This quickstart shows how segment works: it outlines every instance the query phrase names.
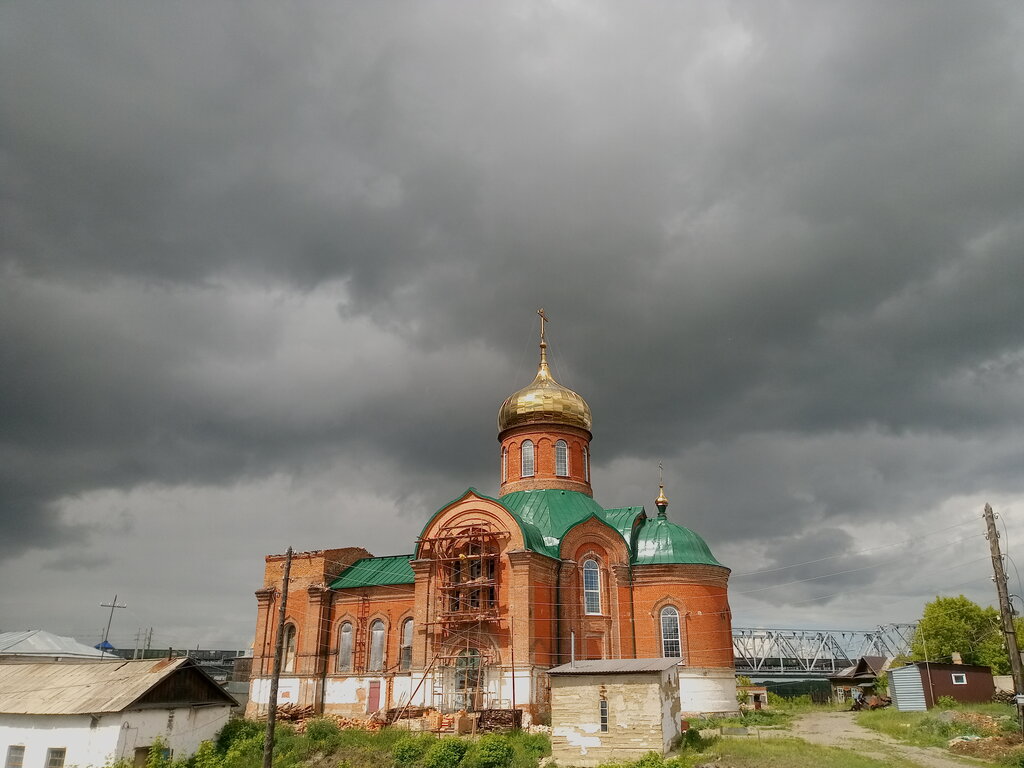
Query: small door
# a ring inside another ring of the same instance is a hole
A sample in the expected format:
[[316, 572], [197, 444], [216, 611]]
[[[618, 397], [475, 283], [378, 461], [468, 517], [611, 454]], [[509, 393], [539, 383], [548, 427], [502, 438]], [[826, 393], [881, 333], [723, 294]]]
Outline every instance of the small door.
[[377, 711], [380, 707], [380, 692], [381, 686], [380, 681], [375, 680], [370, 682], [369, 687], [369, 692], [367, 706], [367, 713], [371, 714]]

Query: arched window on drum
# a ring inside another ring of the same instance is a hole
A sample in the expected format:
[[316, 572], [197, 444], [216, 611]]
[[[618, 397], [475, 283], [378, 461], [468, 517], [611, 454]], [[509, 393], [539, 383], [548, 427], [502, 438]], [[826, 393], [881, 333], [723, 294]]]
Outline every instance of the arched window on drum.
[[669, 658], [682, 658], [681, 629], [679, 611], [673, 606], [666, 606], [661, 611], [660, 616], [662, 651], [663, 656]]
[[568, 448], [567, 443], [563, 440], [558, 440], [555, 444], [555, 472], [556, 476], [564, 477], [569, 475]]

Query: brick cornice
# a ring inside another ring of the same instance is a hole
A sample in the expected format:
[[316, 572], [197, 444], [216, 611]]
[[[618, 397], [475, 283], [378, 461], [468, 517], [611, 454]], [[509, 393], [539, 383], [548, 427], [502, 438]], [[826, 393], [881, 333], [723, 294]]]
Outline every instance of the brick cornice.
[[650, 564], [633, 566], [633, 584], [640, 585], [663, 584], [677, 584], [681, 583], [714, 587], [727, 588], [730, 571], [726, 567], [700, 564]]
[[270, 603], [276, 594], [277, 589], [270, 587], [268, 588], [263, 588], [255, 591], [256, 598], [259, 603]]

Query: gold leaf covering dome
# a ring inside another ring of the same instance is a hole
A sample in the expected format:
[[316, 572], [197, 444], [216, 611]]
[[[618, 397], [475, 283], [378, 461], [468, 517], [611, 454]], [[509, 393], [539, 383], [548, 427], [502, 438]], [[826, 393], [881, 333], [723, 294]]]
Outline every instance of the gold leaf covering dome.
[[591, 431], [591, 408], [579, 394], [559, 384], [551, 375], [546, 358], [546, 342], [544, 332], [546, 317], [541, 309], [540, 365], [534, 380], [526, 387], [509, 396], [500, 407], [498, 415], [499, 431], [524, 424], [541, 423], [575, 426]]

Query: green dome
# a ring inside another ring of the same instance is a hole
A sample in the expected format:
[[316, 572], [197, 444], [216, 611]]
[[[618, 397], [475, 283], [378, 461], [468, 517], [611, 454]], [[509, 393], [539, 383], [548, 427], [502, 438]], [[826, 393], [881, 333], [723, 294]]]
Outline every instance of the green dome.
[[700, 564], [724, 567], [715, 558], [704, 540], [697, 534], [689, 529], [671, 522], [665, 517], [660, 515], [646, 520], [638, 533], [634, 553], [634, 565], [657, 564]]

